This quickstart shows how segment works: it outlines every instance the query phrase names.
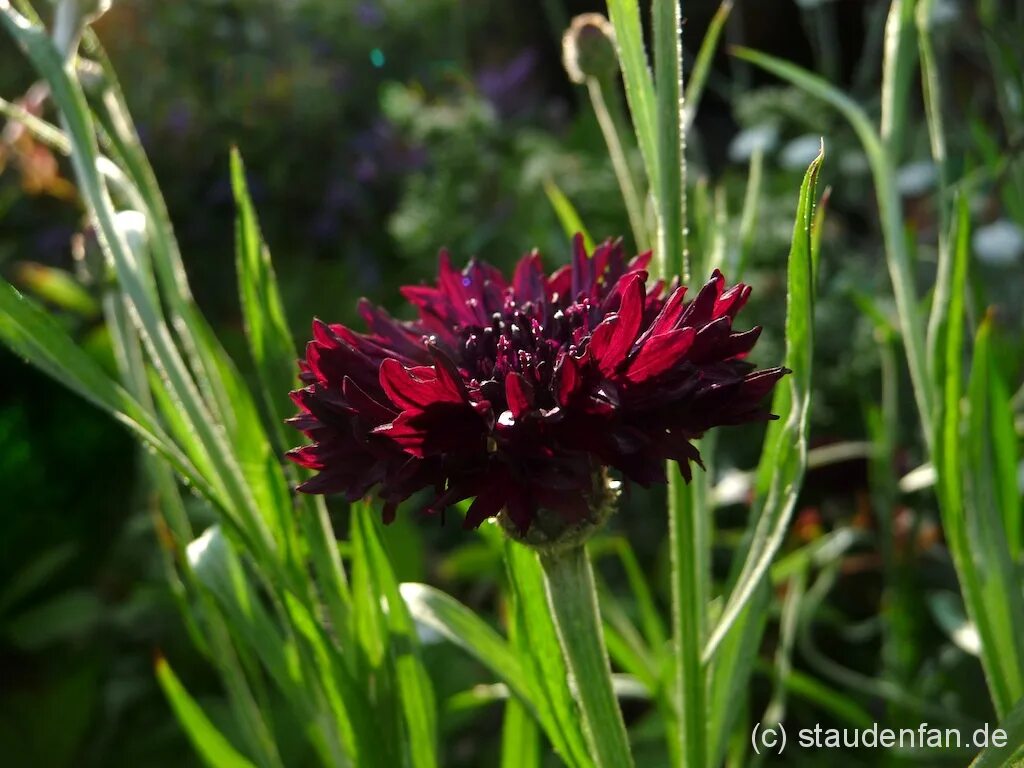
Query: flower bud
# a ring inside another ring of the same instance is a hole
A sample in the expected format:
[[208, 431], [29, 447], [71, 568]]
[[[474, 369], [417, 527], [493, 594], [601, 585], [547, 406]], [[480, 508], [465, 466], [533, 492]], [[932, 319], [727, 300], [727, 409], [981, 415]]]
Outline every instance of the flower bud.
[[554, 554], [575, 546], [581, 546], [595, 533], [600, 530], [616, 509], [622, 483], [613, 479], [602, 469], [592, 474], [593, 485], [591, 491], [586, 497], [587, 505], [585, 513], [573, 517], [565, 510], [539, 507], [529, 528], [524, 533], [505, 510], [497, 514], [497, 521], [508, 536], [518, 542], [531, 547], [544, 554]]
[[583, 84], [590, 78], [601, 80], [607, 77], [613, 76], [618, 66], [614, 30], [607, 18], [597, 13], [586, 13], [575, 17], [563, 37], [563, 64], [570, 78], [574, 83]]

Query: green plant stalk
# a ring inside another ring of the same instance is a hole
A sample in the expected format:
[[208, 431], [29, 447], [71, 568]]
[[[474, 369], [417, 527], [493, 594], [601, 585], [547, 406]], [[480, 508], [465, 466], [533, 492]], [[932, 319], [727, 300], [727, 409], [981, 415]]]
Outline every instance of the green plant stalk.
[[584, 734], [597, 768], [626, 768], [633, 765], [625, 727], [612, 684], [611, 671], [603, 635], [592, 568], [584, 546], [576, 545], [557, 552], [539, 554], [539, 558], [544, 575], [546, 596], [579, 709]]
[[688, 256], [685, 249], [685, 162], [684, 155], [682, 70], [681, 25], [681, 12], [679, 0], [654, 0], [652, 9], [654, 32], [654, 53], [657, 114], [656, 133], [657, 139], [658, 175], [655, 197], [659, 214], [656, 256], [662, 277], [679, 274], [685, 285], [690, 279]]
[[915, 0], [892, 0], [885, 28], [881, 97], [880, 137], [885, 146], [890, 164], [894, 167], [898, 166], [903, 147], [907, 121], [907, 111], [911, 81], [916, 61], [914, 54], [915, 33], [914, 26], [914, 12]]
[[935, 0], [920, 0], [916, 12], [925, 112], [932, 157], [938, 171], [938, 265], [927, 329], [928, 365], [933, 387], [937, 389], [942, 386], [942, 357], [944, 350], [944, 340], [948, 322], [948, 309], [952, 267], [949, 243], [949, 233], [952, 204], [949, 194], [949, 172], [943, 119], [941, 82], [931, 37], [931, 15]]
[[586, 84], [591, 103], [603, 135], [626, 209], [637, 250], [646, 251], [650, 246], [644, 213], [644, 206], [634, 181], [624, 149], [618, 126], [610, 110], [604, 94], [606, 89], [613, 96], [610, 84], [602, 83], [601, 79], [594, 77], [588, 77]]
[[[704, 639], [706, 539], [705, 522], [700, 519], [706, 512], [691, 488], [686, 486], [675, 463], [668, 465], [669, 531], [671, 560], [673, 664], [672, 696], [679, 720], [677, 737], [683, 765], [689, 768], [705, 768], [707, 747], [706, 692], [706, 670], [701, 658]], [[659, 277], [667, 279], [678, 273], [686, 284], [690, 279], [690, 266], [685, 240], [685, 147], [682, 80], [681, 11], [679, 0], [654, 0], [652, 7], [656, 96], [658, 176], [655, 194], [656, 208], [659, 212], [656, 254]]]
[[679, 475], [679, 469], [673, 461], [666, 470], [670, 473], [669, 492], [669, 542], [671, 557], [673, 635], [674, 664], [672, 686], [674, 707], [678, 713], [678, 733], [669, 735], [676, 740], [682, 756], [682, 765], [688, 768], [700, 768], [706, 764], [707, 736], [706, 696], [706, 668], [701, 658], [706, 630], [706, 570], [707, 526], [704, 520], [709, 510], [701, 502], [702, 496], [696, 489], [702, 478], [695, 478], [692, 486], [688, 486]]

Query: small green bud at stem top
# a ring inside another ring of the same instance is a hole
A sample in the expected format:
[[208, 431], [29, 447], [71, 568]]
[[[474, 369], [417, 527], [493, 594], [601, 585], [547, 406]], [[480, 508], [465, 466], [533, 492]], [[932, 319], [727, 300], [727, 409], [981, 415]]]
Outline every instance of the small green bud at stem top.
[[568, 519], [564, 513], [540, 507], [530, 529], [523, 535], [504, 510], [498, 514], [497, 520], [509, 537], [536, 550], [545, 555], [553, 555], [572, 547], [582, 546], [596, 531], [600, 529], [615, 510], [620, 493], [621, 483], [608, 477], [607, 472], [603, 471], [594, 474], [593, 492], [588, 496], [588, 514], [578, 519]]

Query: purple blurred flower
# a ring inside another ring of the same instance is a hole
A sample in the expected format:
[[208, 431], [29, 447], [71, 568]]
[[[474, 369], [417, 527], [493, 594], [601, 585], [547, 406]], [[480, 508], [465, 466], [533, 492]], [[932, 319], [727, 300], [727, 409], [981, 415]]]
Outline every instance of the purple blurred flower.
[[531, 76], [536, 68], [538, 57], [534, 50], [527, 49], [508, 62], [500, 66], [484, 68], [477, 74], [477, 84], [480, 91], [499, 113], [505, 116], [517, 114], [529, 106], [533, 99], [527, 87]]

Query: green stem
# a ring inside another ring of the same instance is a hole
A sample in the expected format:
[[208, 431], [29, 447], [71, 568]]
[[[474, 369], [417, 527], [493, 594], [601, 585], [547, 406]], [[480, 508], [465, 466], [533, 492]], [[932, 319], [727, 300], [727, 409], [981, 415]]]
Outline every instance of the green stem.
[[702, 656], [705, 631], [704, 627], [706, 544], [708, 533], [703, 518], [707, 511], [700, 488], [704, 478], [694, 478], [693, 485], [687, 487], [674, 462], [669, 464], [669, 524], [672, 584], [673, 651], [675, 658], [673, 687], [679, 718], [677, 740], [681, 748], [682, 765], [688, 768], [705, 768], [707, 743], [706, 678]]
[[604, 89], [601, 80], [592, 77], [587, 79], [587, 88], [594, 111], [606, 143], [627, 212], [637, 249], [642, 252], [648, 250], [650, 246], [646, 228], [643, 203], [638, 193], [620, 137], [618, 128], [604, 96]]
[[539, 558], [544, 574], [547, 599], [570, 678], [570, 685], [579, 707], [584, 734], [596, 765], [600, 768], [626, 768], [633, 765], [625, 727], [613, 689], [610, 665], [605, 646], [592, 569], [584, 545], [576, 545], [560, 551], [540, 554]]

